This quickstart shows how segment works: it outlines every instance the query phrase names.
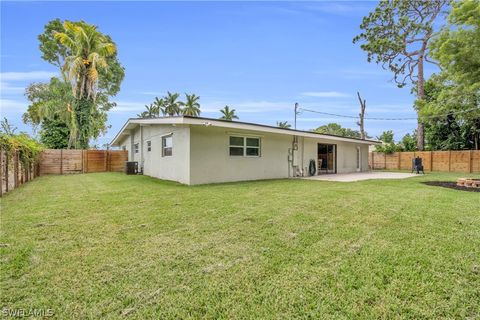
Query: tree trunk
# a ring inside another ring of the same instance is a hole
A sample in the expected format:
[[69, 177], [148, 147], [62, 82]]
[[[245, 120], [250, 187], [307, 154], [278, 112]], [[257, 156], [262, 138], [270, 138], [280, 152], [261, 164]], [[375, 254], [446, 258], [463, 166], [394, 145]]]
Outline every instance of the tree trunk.
[[[425, 96], [424, 87], [424, 64], [423, 55], [419, 57], [418, 66], [418, 73], [417, 94], [417, 98], [420, 100], [424, 100]], [[418, 115], [420, 110], [417, 110], [417, 148], [420, 152], [424, 150], [424, 125], [422, 121]]]
[[361, 139], [365, 139], [364, 121], [364, 117], [366, 106], [366, 100], [362, 100], [362, 99], [359, 92], [357, 92], [357, 94], [360, 104], [361, 110], [360, 108], [359, 120], [358, 124], [360, 128], [360, 131]]

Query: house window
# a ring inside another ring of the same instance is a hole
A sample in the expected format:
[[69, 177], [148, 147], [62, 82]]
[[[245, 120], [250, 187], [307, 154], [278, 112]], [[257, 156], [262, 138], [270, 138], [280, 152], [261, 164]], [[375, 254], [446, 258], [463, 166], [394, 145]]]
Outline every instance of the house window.
[[147, 151], [150, 152], [151, 150], [151, 141], [147, 141]]
[[229, 152], [230, 156], [237, 156], [256, 157], [260, 157], [260, 138], [254, 137], [249, 137], [229, 136]]
[[135, 144], [134, 145], [134, 152], [135, 154], [139, 152], [139, 144], [137, 143]]
[[173, 148], [172, 141], [172, 135], [167, 135], [169, 136], [163, 136], [162, 139], [162, 156], [172, 156], [172, 146]]

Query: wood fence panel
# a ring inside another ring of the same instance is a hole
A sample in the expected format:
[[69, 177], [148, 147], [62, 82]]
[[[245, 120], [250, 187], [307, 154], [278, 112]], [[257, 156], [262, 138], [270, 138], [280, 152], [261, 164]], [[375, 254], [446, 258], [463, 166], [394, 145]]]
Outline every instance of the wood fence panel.
[[82, 171], [83, 166], [82, 159], [82, 150], [63, 150], [62, 153], [62, 157], [61, 161], [62, 165], [62, 174], [68, 174], [81, 173]]
[[414, 157], [412, 157], [410, 159], [410, 168], [408, 169], [411, 169], [412, 165], [412, 159], [415, 157], [419, 157], [422, 158], [422, 162], [425, 171], [431, 171], [432, 169], [432, 161], [431, 152], [429, 151], [418, 151], [414, 152]]
[[104, 151], [102, 150], [87, 150], [87, 173], [101, 172], [105, 172], [105, 159], [106, 155]]
[[400, 169], [403, 170], [411, 170], [412, 166], [412, 159], [415, 157], [415, 153], [413, 152], [399, 152], [400, 162]]
[[448, 172], [450, 169], [450, 151], [432, 151], [433, 165], [432, 170], [435, 171], [439, 171]]
[[450, 171], [453, 172], [469, 172], [470, 170], [470, 152], [468, 151], [451, 151], [450, 162]]
[[61, 174], [61, 154], [60, 150], [50, 149], [46, 150], [44, 150], [41, 155], [40, 162], [40, 175], [53, 174]]
[[125, 162], [128, 161], [128, 153], [129, 152], [121, 150], [123, 151], [109, 151], [109, 171], [118, 172], [123, 172], [125, 168]]
[[473, 150], [471, 156], [471, 172], [474, 173], [480, 173], [480, 150]]
[[376, 152], [372, 152], [369, 156], [369, 162], [370, 168], [377, 169], [386, 169], [390, 170], [395, 169], [406, 170], [410, 170], [412, 166], [412, 159], [416, 157], [421, 157], [425, 172], [426, 171], [455, 172], [476, 173], [480, 172], [480, 150], [459, 150], [457, 151], [434, 151], [412, 152], [398, 152], [390, 154], [386, 154]]
[[385, 159], [385, 154], [381, 153], [374, 152], [373, 167], [375, 169], [385, 169], [385, 163], [386, 157]]
[[399, 169], [399, 165], [398, 161], [399, 153], [395, 152], [395, 153], [385, 155], [385, 169], [392, 170]]

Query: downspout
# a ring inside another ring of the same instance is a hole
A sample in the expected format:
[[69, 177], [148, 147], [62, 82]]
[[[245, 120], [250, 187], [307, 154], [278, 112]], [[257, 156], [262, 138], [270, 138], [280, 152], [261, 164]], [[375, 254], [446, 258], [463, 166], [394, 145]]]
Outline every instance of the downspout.
[[134, 130], [130, 130], [130, 140], [131, 144], [129, 157], [130, 159], [130, 161], [134, 161]]
[[143, 125], [140, 125], [140, 172], [143, 173], [144, 169], [144, 154], [143, 131]]

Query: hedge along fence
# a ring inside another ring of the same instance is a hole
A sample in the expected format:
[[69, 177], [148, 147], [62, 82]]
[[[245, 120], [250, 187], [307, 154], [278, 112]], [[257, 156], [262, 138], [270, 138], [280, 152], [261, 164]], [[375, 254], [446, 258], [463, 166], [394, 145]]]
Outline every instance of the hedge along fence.
[[38, 161], [42, 148], [40, 144], [25, 134], [14, 135], [4, 134], [0, 134], [0, 196], [35, 178], [39, 174], [38, 169]]
[[412, 159], [418, 156], [422, 159], [423, 166], [426, 171], [454, 172], [475, 173], [480, 173], [480, 150], [463, 150], [461, 151], [429, 151], [407, 152], [397, 152], [388, 154], [377, 152], [371, 152], [369, 155], [369, 168], [374, 169], [401, 170], [412, 170]]

